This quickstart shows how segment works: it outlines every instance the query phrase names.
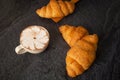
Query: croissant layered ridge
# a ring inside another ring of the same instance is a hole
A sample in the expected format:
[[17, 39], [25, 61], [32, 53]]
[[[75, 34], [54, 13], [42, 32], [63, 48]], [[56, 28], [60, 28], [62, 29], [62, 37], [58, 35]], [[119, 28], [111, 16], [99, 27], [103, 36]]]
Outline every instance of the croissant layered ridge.
[[65, 60], [66, 62], [66, 69], [68, 76], [73, 77], [75, 77], [81, 74], [91, 66], [96, 57], [96, 52], [97, 48], [98, 38], [97, 34], [90, 35], [87, 30], [88, 29], [83, 28], [85, 27], [79, 26], [77, 27], [68, 25], [64, 25], [60, 27], [59, 28], [60, 32], [61, 32], [64, 39], [68, 44], [71, 48], [68, 50], [67, 55]]
[[36, 10], [36, 12], [40, 17], [47, 18], [51, 19], [56, 22], [60, 21], [61, 19], [70, 14], [73, 13], [73, 12], [75, 8], [75, 3], [79, 1], [77, 0], [66, 1], [60, 0], [50, 0], [50, 1], [47, 5], [42, 7], [42, 8]]

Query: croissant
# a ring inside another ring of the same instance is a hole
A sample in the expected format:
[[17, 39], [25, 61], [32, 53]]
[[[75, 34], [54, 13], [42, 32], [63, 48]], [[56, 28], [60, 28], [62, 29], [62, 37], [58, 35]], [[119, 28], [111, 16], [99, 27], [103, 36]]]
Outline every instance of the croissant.
[[42, 7], [42, 8], [36, 10], [36, 13], [41, 17], [45, 18], [49, 18], [56, 22], [60, 21], [63, 17], [68, 15], [69, 14], [73, 13], [75, 7], [75, 3], [79, 1], [79, 0], [64, 1], [62, 0], [50, 0], [50, 1], [47, 5]]
[[[82, 34], [82, 37], [81, 37], [77, 40], [75, 42], [67, 53], [66, 60], [66, 68], [68, 76], [73, 77], [75, 77], [81, 74], [90, 67], [94, 60], [95, 60], [97, 47], [98, 40], [98, 36], [96, 34], [90, 35], [88, 33], [86, 29], [84, 35], [83, 32], [79, 33], [80, 35], [81, 33], [80, 37]], [[72, 41], [75, 41], [73, 40], [77, 38], [74, 38], [80, 36], [73, 33], [77, 32], [76, 29], [81, 28], [85, 29], [82, 27], [72, 27], [67, 25], [67, 27], [63, 26], [59, 28], [61, 33], [62, 33], [63, 37], [65, 40], [66, 41], [68, 40], [66, 39], [70, 39], [72, 43]], [[72, 36], [69, 35], [73, 34], [72, 35]], [[69, 38], [67, 38], [68, 36]], [[74, 30], [71, 30], [72, 29]]]
[[90, 34], [88, 32], [84, 27], [80, 26], [76, 27], [68, 25], [64, 25], [59, 28], [59, 29], [62, 34], [64, 39], [71, 48], [79, 39], [80, 39], [84, 36]]

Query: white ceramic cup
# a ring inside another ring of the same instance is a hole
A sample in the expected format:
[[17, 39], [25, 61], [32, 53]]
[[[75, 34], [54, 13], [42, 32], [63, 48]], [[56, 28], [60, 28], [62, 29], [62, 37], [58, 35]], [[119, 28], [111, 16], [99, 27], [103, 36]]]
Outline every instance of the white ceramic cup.
[[34, 54], [40, 53], [44, 51], [47, 47], [49, 43], [49, 37], [50, 39], [49, 33], [44, 27], [40, 26], [39, 26], [33, 25], [35, 26], [30, 26], [26, 28], [21, 32], [20, 37], [20, 45], [15, 48], [15, 52], [18, 54], [22, 54], [28, 52]]

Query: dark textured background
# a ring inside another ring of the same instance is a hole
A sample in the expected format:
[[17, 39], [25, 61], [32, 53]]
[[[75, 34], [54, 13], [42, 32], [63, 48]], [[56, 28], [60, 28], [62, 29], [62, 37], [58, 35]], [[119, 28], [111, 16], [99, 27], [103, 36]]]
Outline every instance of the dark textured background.
[[[41, 18], [36, 15], [35, 11], [38, 7], [39, 8], [48, 3], [48, 0], [0, 0], [0, 80], [120, 80], [120, 0], [81, 0], [76, 4], [76, 8], [74, 13], [73, 14], [66, 17], [58, 23], [54, 23], [52, 20], [46, 19]], [[68, 51], [69, 47], [63, 39], [59, 31], [58, 32], [58, 27], [63, 24], [67, 24], [76, 26], [81, 25], [88, 29], [90, 33], [97, 33], [99, 36], [99, 41], [97, 53], [97, 57], [95, 61], [91, 67], [86, 71], [82, 75], [75, 78], [70, 78], [66, 75], [65, 64], [65, 60], [66, 52]], [[17, 55], [14, 50], [17, 45], [19, 45], [19, 36], [21, 31], [29, 25], [39, 25], [43, 26], [49, 30], [51, 38], [50, 39], [50, 43], [47, 49], [47, 50], [40, 54], [35, 55], [27, 53], [22, 55]]]

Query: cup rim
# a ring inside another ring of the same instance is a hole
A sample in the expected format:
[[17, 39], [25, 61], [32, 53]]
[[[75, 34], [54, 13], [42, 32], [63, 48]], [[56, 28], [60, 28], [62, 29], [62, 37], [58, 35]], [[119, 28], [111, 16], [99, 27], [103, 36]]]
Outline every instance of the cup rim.
[[[34, 53], [34, 52], [38, 51], [39, 52], [47, 48], [48, 45], [50, 40], [50, 36], [48, 30], [42, 26], [34, 25], [30, 25], [32, 26], [29, 26], [22, 30], [22, 32], [20, 34], [20, 44], [26, 51]], [[47, 33], [48, 39], [48, 41], [42, 49], [38, 49], [32, 50], [23, 46], [21, 39], [21, 38], [23, 31], [31, 27], [35, 27], [35, 26], [40, 28], [45, 29], [43, 30]]]

